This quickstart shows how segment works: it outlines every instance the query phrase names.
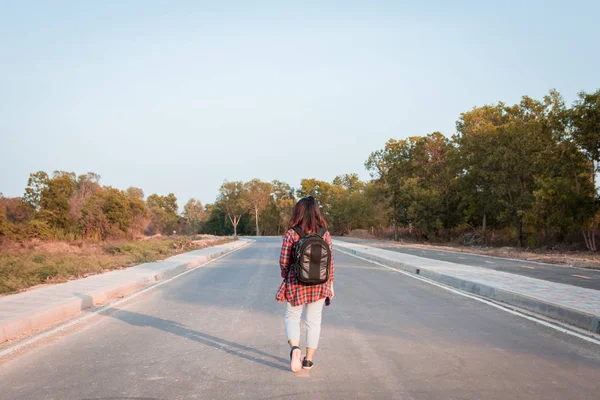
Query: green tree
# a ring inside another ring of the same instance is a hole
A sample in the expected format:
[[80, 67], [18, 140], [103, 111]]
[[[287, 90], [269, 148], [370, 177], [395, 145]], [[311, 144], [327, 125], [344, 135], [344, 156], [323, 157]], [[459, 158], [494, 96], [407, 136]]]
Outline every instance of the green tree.
[[365, 166], [373, 178], [385, 188], [389, 199], [390, 213], [391, 220], [394, 232], [394, 240], [398, 240], [398, 226], [401, 224], [408, 225], [408, 208], [410, 204], [410, 200], [406, 193], [402, 188], [404, 180], [411, 176], [411, 142], [408, 140], [400, 140], [390, 139], [385, 144], [384, 149], [373, 152], [365, 162]]
[[87, 198], [100, 189], [100, 176], [92, 172], [78, 176], [76, 181], [75, 190], [69, 201], [70, 216], [74, 221], [78, 221], [81, 217], [83, 207]]
[[384, 185], [377, 181], [373, 180], [366, 183], [363, 195], [368, 206], [365, 210], [366, 217], [369, 223], [367, 227], [371, 227], [373, 234], [375, 229], [380, 229], [389, 226], [389, 222], [391, 219], [391, 208], [389, 194]]
[[332, 182], [332, 186], [343, 187], [351, 193], [361, 190], [364, 186], [364, 183], [359, 180], [358, 174], [355, 173], [351, 174], [345, 174], [336, 176]]
[[84, 205], [81, 211], [81, 215], [79, 222], [83, 235], [87, 239], [95, 241], [105, 240], [110, 235], [110, 223], [104, 211], [105, 198], [103, 190], [98, 190], [86, 198]]
[[54, 172], [53, 177], [49, 178], [45, 172], [41, 171], [30, 175], [28, 186], [25, 191], [24, 200], [35, 213], [35, 218], [46, 222], [52, 230], [55, 237], [62, 236], [67, 233], [74, 224], [69, 212], [70, 210], [69, 202], [71, 197], [75, 191], [76, 185], [74, 174], [61, 171]]
[[133, 207], [130, 199], [125, 192], [111, 187], [104, 187], [88, 195], [81, 211], [81, 216], [79, 220], [79, 225], [85, 238], [93, 240], [104, 240], [110, 237], [117, 238], [128, 234], [132, 237], [135, 237], [135, 233], [132, 229], [132, 225], [134, 221], [134, 211], [138, 205]]
[[201, 224], [207, 219], [207, 215], [204, 207], [200, 201], [192, 198], [184, 205], [183, 216], [185, 223], [186, 229], [186, 233], [190, 234], [194, 234], [199, 232], [201, 228]]
[[113, 232], [121, 232], [126, 233], [131, 225], [132, 217], [129, 200], [124, 192], [112, 187], [104, 187], [103, 192], [104, 198], [103, 211], [111, 227]]
[[[531, 211], [534, 200], [535, 181], [542, 173], [540, 155], [544, 152], [550, 133], [545, 124], [545, 105], [525, 96], [520, 103], [510, 107], [500, 103], [496, 106], [487, 106], [462, 114], [457, 126], [458, 134], [455, 140], [460, 148], [463, 163], [461, 167], [466, 179], [471, 181], [475, 190], [474, 199], [479, 205], [491, 203], [489, 207], [498, 210], [497, 219], [501, 222], [509, 223], [514, 226], [520, 247], [524, 245], [524, 223], [526, 215]], [[480, 211], [485, 217], [487, 210]]]
[[172, 234], [172, 232], [177, 230], [179, 219], [177, 212], [178, 209], [177, 200], [173, 193], [170, 193], [166, 196], [155, 194], [148, 196], [147, 203], [150, 213], [151, 224], [149, 229], [151, 233], [161, 232], [164, 234]]
[[234, 231], [234, 237], [237, 237], [237, 228], [242, 217], [248, 208], [247, 192], [243, 183], [239, 181], [233, 181], [231, 182], [225, 181], [220, 188], [217, 202], [218, 202], [232, 224]]
[[129, 208], [131, 216], [131, 223], [129, 229], [129, 234], [131, 238], [135, 238], [141, 236], [148, 227], [150, 223], [149, 210], [144, 200], [144, 194], [142, 189], [133, 187], [129, 187], [125, 192], [127, 198], [129, 203]]
[[600, 171], [600, 88], [593, 93], [588, 93], [582, 92], [578, 94], [578, 98], [573, 106], [571, 115], [573, 128], [573, 137], [575, 142], [583, 152], [587, 159], [589, 164], [590, 178], [592, 183], [593, 191], [587, 202], [586, 207], [588, 210], [588, 217], [583, 219], [583, 233], [585, 242], [588, 249], [594, 251], [598, 249], [596, 242], [596, 236], [600, 222], [600, 208], [597, 183], [596, 184], [597, 175]]
[[42, 192], [46, 189], [48, 184], [49, 178], [46, 172], [42, 171], [38, 171], [38, 172], [30, 174], [25, 191], [23, 198], [24, 203], [31, 207], [31, 209], [35, 211], [39, 211], [41, 207], [40, 201], [41, 203]]
[[487, 224], [490, 220], [495, 221], [498, 216], [500, 207], [499, 185], [497, 171], [503, 168], [504, 162], [500, 158], [505, 149], [499, 147], [501, 133], [501, 128], [506, 122], [503, 102], [495, 106], [476, 107], [471, 111], [462, 114], [457, 124], [457, 134], [454, 138], [458, 148], [461, 175], [460, 190], [463, 203], [462, 207], [468, 222], [475, 224], [481, 224], [482, 232], [486, 231]]
[[244, 184], [247, 197], [247, 203], [251, 211], [252, 211], [255, 222], [256, 236], [260, 236], [259, 221], [259, 216], [264, 209], [265, 211], [271, 200], [271, 195], [274, 187], [268, 182], [263, 182], [258, 179], [254, 179]]
[[130, 187], [126, 189], [126, 195], [131, 199], [136, 199], [143, 200], [145, 196], [144, 197], [144, 193], [143, 189], [135, 187]]
[[535, 178], [534, 202], [531, 211], [525, 215], [528, 222], [543, 232], [544, 241], [548, 244], [553, 243], [555, 239], [564, 240], [568, 232], [588, 217], [585, 213], [589, 211], [585, 206], [586, 200], [592, 196], [594, 192], [590, 170], [585, 156], [573, 140], [569, 109], [565, 105], [561, 95], [557, 91], [553, 90], [542, 100], [545, 108], [543, 118], [545, 137], [543, 144], [543, 149], [538, 158], [537, 174]]
[[332, 185], [328, 182], [319, 180], [312, 178], [307, 179], [302, 179], [300, 187], [297, 191], [298, 197], [303, 197], [312, 196], [317, 199], [318, 202], [326, 219], [330, 221], [330, 210], [332, 198], [331, 199], [332, 189]]
[[221, 235], [228, 235], [233, 233], [233, 227], [230, 227], [227, 222], [228, 218], [227, 214], [223, 208], [221, 203], [217, 202], [213, 204], [207, 204], [205, 208], [207, 219], [202, 227], [202, 232], [206, 234]]
[[369, 225], [366, 219], [368, 214], [367, 209], [369, 208], [365, 196], [363, 195], [364, 183], [360, 181], [357, 174], [346, 174], [335, 177], [330, 186], [329, 196], [330, 201], [329, 208], [330, 226], [330, 230], [335, 233], [342, 234], [348, 233], [353, 229], [363, 228]]
[[[273, 199], [269, 203], [264, 210], [260, 214], [260, 230], [262, 235], [268, 236], [279, 235], [281, 230], [281, 221], [279, 211], [277, 205]], [[254, 226], [253, 233], [255, 229]]]
[[287, 183], [275, 180], [271, 183], [273, 188], [272, 195], [275, 208], [274, 211], [277, 215], [277, 235], [280, 235], [285, 229], [291, 217], [296, 201], [293, 188]]

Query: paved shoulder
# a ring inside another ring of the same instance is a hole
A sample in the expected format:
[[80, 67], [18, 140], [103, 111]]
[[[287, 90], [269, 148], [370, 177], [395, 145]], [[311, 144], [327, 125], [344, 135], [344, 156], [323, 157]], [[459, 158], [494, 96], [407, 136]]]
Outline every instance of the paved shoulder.
[[345, 242], [365, 245], [384, 249], [400, 253], [412, 255], [435, 260], [445, 261], [484, 268], [559, 283], [590, 289], [600, 290], [600, 270], [594, 270], [542, 263], [472, 254], [435, 249], [416, 247], [384, 241], [342, 237], [336, 237], [336, 239]]

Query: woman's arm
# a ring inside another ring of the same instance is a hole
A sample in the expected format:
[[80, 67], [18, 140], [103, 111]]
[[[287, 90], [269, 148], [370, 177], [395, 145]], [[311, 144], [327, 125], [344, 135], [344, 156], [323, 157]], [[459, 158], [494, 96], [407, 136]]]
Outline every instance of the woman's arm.
[[324, 240], [328, 243], [330, 251], [331, 256], [330, 275], [330, 282], [334, 281], [335, 270], [334, 266], [335, 262], [334, 261], [334, 255], [332, 245], [331, 236], [329, 232], [327, 232], [324, 236]]
[[284, 280], [288, 274], [289, 266], [291, 261], [291, 257], [293, 244], [293, 231], [289, 230], [286, 234], [284, 238], [281, 250], [280, 257], [280, 261], [281, 276]]

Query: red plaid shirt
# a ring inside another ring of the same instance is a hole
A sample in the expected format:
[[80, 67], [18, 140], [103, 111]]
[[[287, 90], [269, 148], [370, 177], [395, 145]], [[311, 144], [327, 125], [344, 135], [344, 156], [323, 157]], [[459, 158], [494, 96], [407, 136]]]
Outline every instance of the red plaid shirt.
[[333, 252], [330, 233], [327, 231], [323, 238], [329, 245], [331, 253], [330, 280], [324, 284], [307, 286], [298, 282], [293, 268], [290, 268], [291, 264], [291, 257], [293, 245], [299, 241], [300, 237], [295, 231], [290, 229], [286, 232], [281, 249], [280, 260], [281, 276], [283, 280], [276, 295], [276, 301], [284, 303], [289, 302], [294, 306], [314, 302], [327, 297], [333, 298], [332, 287], [332, 283], [334, 280], [334, 263]]

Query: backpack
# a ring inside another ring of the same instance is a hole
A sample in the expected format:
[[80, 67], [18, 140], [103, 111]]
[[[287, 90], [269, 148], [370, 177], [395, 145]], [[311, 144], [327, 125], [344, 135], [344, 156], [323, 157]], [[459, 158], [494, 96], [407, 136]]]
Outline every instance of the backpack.
[[323, 238], [328, 229], [322, 227], [318, 234], [307, 234], [299, 227], [292, 228], [301, 237], [295, 245], [293, 252], [294, 258], [294, 268], [297, 280], [304, 285], [316, 285], [326, 283], [330, 278], [331, 253], [329, 245]]

